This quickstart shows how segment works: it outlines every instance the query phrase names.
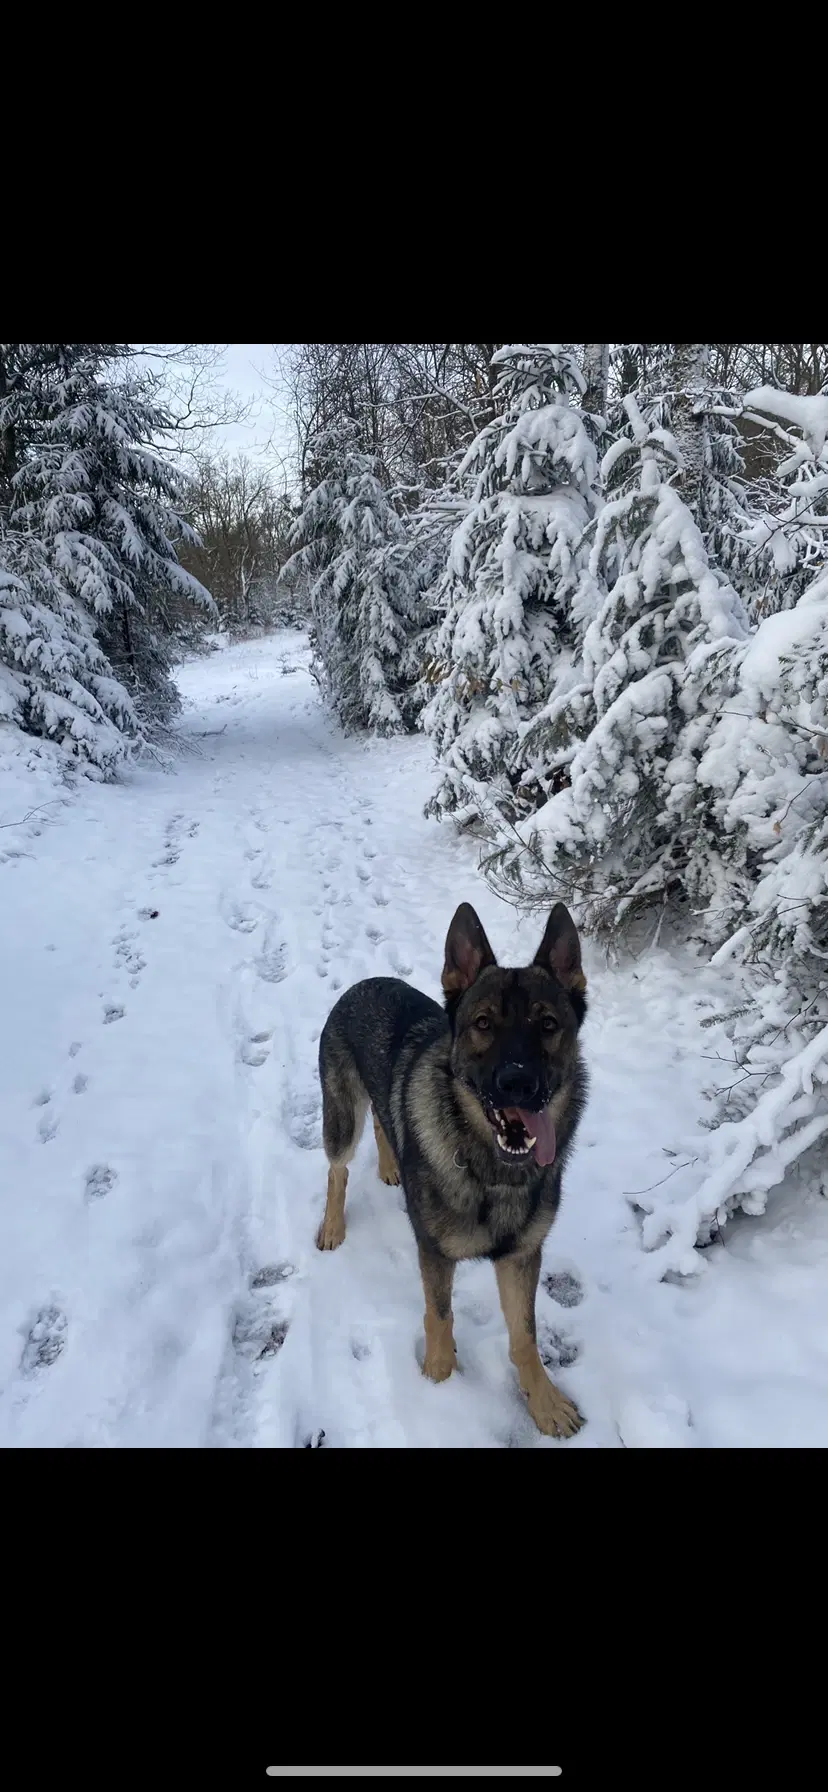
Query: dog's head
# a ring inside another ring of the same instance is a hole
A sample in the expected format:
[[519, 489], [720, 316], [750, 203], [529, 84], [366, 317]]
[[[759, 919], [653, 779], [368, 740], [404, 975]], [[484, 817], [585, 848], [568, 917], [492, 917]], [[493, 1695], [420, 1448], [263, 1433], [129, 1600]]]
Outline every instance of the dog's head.
[[566, 1110], [578, 1061], [577, 1035], [586, 1011], [586, 981], [582, 969], [579, 936], [568, 910], [560, 903], [553, 908], [540, 946], [531, 965], [518, 970], [498, 967], [480, 920], [469, 904], [460, 905], [448, 930], [442, 985], [453, 1036], [451, 1067], [456, 1080], [473, 1099], [470, 1115], [487, 1135], [498, 1157], [514, 1167], [552, 1164], [556, 1153], [556, 1123]]

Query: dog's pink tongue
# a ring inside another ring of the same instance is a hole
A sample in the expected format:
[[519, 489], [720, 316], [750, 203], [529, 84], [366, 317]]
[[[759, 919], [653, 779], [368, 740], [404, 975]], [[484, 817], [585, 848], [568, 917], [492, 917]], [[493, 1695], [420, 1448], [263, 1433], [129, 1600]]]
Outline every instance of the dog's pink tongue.
[[534, 1155], [539, 1165], [544, 1166], [550, 1165], [554, 1160], [556, 1152], [556, 1138], [555, 1129], [547, 1108], [535, 1113], [517, 1109], [529, 1137], [535, 1137]]

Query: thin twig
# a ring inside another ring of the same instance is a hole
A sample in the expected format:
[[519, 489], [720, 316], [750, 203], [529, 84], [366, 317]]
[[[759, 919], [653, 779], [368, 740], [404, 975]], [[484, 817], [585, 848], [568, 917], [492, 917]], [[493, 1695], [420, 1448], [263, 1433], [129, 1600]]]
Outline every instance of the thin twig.
[[0, 828], [9, 828], [22, 826], [35, 815], [52, 806], [59, 802], [61, 799], [51, 799], [48, 802], [31, 809], [26, 815], [19, 820], [0, 824]]
[[677, 1165], [663, 1178], [644, 1189], [637, 1191], [630, 1191], [624, 1190], [623, 1193], [626, 1198], [634, 1198], [639, 1195], [647, 1193], [660, 1186], [674, 1175], [680, 1170], [690, 1167], [699, 1161], [698, 1155], [682, 1164]]
[[[788, 726], [814, 735], [823, 740], [828, 741], [828, 731], [792, 721], [790, 718], [781, 718], [776, 718], [781, 726]], [[750, 712], [743, 712], [723, 710], [718, 714], [727, 716], [740, 717], [744, 719], [755, 720], [763, 719]]]

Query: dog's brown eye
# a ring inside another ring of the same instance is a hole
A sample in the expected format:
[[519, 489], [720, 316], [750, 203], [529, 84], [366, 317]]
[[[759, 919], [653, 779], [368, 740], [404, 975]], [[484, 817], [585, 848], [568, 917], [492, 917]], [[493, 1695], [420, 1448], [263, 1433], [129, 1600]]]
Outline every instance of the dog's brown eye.
[[491, 1024], [490, 1018], [486, 1014], [481, 1014], [476, 1018], [475, 1023], [477, 1029], [485, 1032], [490, 1030]]
[[554, 1017], [547, 1015], [543, 1017], [542, 1026], [543, 1033], [550, 1034], [558, 1032], [558, 1023]]

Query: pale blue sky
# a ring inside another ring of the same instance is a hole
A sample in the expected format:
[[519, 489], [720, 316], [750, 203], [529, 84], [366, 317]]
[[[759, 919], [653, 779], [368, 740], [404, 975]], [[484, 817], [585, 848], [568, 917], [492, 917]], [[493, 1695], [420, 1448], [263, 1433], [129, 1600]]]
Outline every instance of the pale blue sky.
[[272, 439], [275, 456], [281, 455], [287, 462], [293, 457], [294, 437], [286, 406], [286, 397], [280, 390], [270, 390], [271, 382], [278, 382], [277, 352], [287, 345], [250, 343], [228, 345], [222, 358], [221, 377], [227, 387], [253, 403], [249, 422], [216, 432], [222, 446], [229, 454], [242, 451], [252, 454], [267, 453], [267, 443]]

